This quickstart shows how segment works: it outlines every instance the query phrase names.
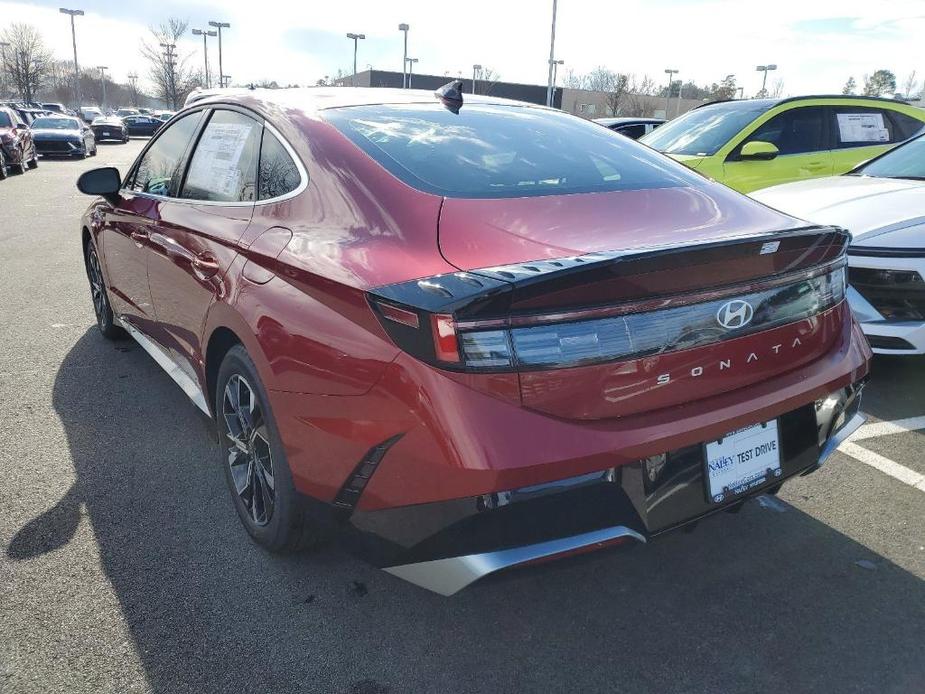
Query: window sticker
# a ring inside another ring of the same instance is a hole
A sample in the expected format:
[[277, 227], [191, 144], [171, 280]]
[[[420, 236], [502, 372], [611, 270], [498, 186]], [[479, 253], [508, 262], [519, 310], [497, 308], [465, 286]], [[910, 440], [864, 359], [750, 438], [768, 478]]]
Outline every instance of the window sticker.
[[239, 163], [247, 141], [253, 129], [250, 124], [234, 123], [219, 124], [215, 122], [207, 127], [196, 149], [187, 177], [187, 184], [190, 188], [210, 191], [231, 199], [237, 199], [241, 191], [241, 172]]
[[882, 113], [837, 113], [840, 142], [845, 143], [868, 142], [874, 143], [889, 142], [890, 138], [889, 132], [885, 125]]

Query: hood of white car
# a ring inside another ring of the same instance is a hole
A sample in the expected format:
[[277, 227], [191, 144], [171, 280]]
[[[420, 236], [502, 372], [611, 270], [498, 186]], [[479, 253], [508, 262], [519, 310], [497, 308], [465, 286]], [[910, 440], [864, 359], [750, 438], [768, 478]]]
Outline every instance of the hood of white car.
[[[753, 198], [769, 206], [805, 220], [817, 223], [837, 225], [851, 231], [856, 246], [873, 245], [925, 246], [925, 185], [925, 181], [845, 175], [798, 182], [775, 186], [750, 193]], [[890, 233], [889, 241], [881, 237]]]

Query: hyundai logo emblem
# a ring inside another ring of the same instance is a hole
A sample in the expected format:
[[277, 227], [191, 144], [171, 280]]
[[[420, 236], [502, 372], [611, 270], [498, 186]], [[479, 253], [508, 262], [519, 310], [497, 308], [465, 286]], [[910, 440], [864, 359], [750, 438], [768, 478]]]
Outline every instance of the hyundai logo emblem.
[[751, 322], [754, 313], [751, 304], [743, 300], [737, 299], [728, 302], [721, 306], [718, 311], [716, 317], [719, 324], [726, 329], [732, 330], [741, 328]]

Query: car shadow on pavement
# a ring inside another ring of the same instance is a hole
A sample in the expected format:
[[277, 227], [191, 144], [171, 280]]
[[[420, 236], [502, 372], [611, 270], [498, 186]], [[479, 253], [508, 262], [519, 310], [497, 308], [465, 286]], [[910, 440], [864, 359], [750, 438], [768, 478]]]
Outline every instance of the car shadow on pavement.
[[925, 415], [925, 399], [922, 392], [922, 376], [925, 372], [925, 356], [910, 356], [876, 355], [871, 364], [871, 378], [883, 383], [889, 383], [891, 387], [877, 389], [865, 388], [862, 407], [864, 411], [882, 420], [894, 420]]
[[99, 546], [99, 555], [153, 692], [299, 691], [348, 692], [679, 691], [912, 691], [925, 680], [925, 585], [919, 578], [783, 501], [747, 504], [739, 515], [724, 514], [703, 523], [692, 533], [677, 532], [638, 549], [609, 551], [492, 577], [449, 599], [431, 594], [358, 562], [333, 545], [313, 554], [275, 557], [254, 546], [240, 526], [229, 499], [209, 424], [145, 353], [131, 342], [111, 345], [90, 328], [64, 358], [54, 383], [53, 403], [66, 434], [77, 477], [73, 488], [54, 506], [19, 530], [6, 551], [11, 559], [25, 561], [63, 546], [73, 536], [83, 507]]

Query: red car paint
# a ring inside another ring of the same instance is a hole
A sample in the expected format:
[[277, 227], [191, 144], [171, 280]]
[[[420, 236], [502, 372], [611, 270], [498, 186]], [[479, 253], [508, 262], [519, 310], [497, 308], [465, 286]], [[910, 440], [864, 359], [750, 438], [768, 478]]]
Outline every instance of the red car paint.
[[[266, 387], [297, 487], [308, 496], [330, 503], [368, 449], [397, 434], [402, 434], [367, 485], [357, 508], [371, 510], [467, 497], [537, 484], [631, 463], [647, 456], [714, 438], [743, 425], [771, 419], [864, 378], [871, 353], [844, 302], [818, 316], [714, 345], [598, 365], [516, 373], [462, 373], [425, 363], [396, 346], [369, 303], [369, 289], [464, 270], [598, 252], [749, 238], [806, 225], [708, 181], [667, 189], [483, 200], [448, 198], [411, 188], [383, 168], [323, 118], [323, 107], [366, 103], [431, 101], [417, 92], [297, 90], [205, 99], [193, 109], [239, 106], [269, 121], [292, 146], [309, 174], [309, 185], [299, 195], [276, 203], [227, 207], [125, 194], [117, 205], [100, 200], [89, 209], [82, 225], [96, 240], [115, 310], [161, 344], [196, 380], [209, 401], [221, 337], [232, 333], [251, 356]], [[631, 296], [640, 299], [748, 280], [827, 258], [820, 254], [759, 255], [738, 264], [715, 259], [588, 287], [583, 285], [513, 302], [514, 309], [585, 306]], [[732, 360], [734, 368], [719, 369], [723, 360]]]

